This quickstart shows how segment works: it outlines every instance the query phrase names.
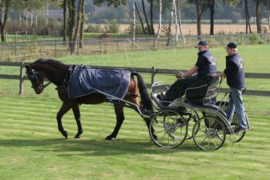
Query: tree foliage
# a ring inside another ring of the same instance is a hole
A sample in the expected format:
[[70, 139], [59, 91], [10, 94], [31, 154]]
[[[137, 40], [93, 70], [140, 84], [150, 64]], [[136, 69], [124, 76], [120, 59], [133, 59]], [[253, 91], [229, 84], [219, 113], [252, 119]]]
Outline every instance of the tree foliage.
[[108, 5], [109, 6], [114, 5], [112, 6], [117, 7], [122, 5], [126, 5], [127, 1], [128, 0], [94, 0], [94, 4], [99, 6], [103, 4], [103, 3], [107, 3]]

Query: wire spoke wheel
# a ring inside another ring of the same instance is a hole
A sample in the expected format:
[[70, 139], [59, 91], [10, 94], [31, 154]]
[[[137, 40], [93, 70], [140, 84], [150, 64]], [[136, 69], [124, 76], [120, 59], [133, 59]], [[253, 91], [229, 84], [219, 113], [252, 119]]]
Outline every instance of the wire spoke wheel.
[[[247, 132], [240, 132], [242, 133], [238, 133], [228, 134], [228, 137], [230, 141], [231, 142], [235, 143], [236, 142], [240, 142], [244, 137], [246, 133]], [[232, 121], [231, 126], [234, 126], [236, 131], [237, 130], [239, 129], [239, 124], [236, 114], [234, 114]]]
[[[244, 132], [240, 133], [236, 133], [228, 134], [228, 138], [230, 141], [231, 142], [240, 142], [244, 137], [246, 133], [247, 132]], [[236, 131], [239, 129], [239, 124], [236, 113], [235, 112], [232, 120], [231, 126], [233, 126]], [[226, 101], [218, 101], [217, 104], [219, 106], [222, 108], [225, 113], [227, 110], [228, 102]], [[247, 118], [246, 115], [245, 117]]]
[[198, 120], [195, 124], [193, 128], [193, 139], [195, 143], [200, 149], [205, 150], [216, 150], [220, 148], [224, 144], [226, 136], [226, 129], [223, 122], [218, 119], [218, 118], [210, 116], [205, 116]]
[[180, 146], [185, 140], [187, 136], [187, 128], [188, 128], [186, 119], [178, 113], [174, 111], [168, 110], [164, 110], [159, 112], [151, 119], [150, 126], [154, 127], [153, 128], [149, 128], [149, 133], [152, 140], [157, 146], [168, 148], [174, 148]]

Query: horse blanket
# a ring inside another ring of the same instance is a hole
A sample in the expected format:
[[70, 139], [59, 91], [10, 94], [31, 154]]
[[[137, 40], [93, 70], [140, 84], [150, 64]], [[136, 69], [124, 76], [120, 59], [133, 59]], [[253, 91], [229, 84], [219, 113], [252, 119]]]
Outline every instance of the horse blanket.
[[76, 66], [70, 78], [68, 85], [68, 92], [69, 98], [76, 98], [81, 97], [97, 92], [105, 95], [106, 97], [111, 99], [116, 97], [122, 99], [123, 99], [128, 89], [130, 81], [130, 71], [122, 69], [95, 69], [88, 66], [80, 65], [82, 66]]

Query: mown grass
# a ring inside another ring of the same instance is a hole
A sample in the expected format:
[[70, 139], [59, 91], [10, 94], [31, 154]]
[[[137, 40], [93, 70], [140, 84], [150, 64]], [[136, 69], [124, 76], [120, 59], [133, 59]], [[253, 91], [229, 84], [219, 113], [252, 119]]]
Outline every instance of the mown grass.
[[[69, 139], [64, 139], [57, 129], [56, 114], [61, 105], [53, 85], [49, 86], [41, 95], [35, 95], [28, 80], [26, 84], [26, 96], [17, 96], [19, 84], [16, 80], [0, 80], [0, 179], [6, 180], [15, 179], [115, 179], [200, 179], [268, 179], [270, 174], [269, 137], [268, 128], [270, 124], [268, 119], [270, 106], [270, 100], [266, 97], [245, 96], [244, 101], [253, 130], [249, 131], [241, 142], [233, 144], [228, 142], [218, 151], [205, 152], [198, 149], [192, 140], [188, 140], [181, 146], [175, 149], [165, 149], [159, 148], [151, 142], [144, 122], [133, 110], [125, 109], [125, 120], [117, 138], [112, 141], [105, 141], [104, 138], [111, 133], [115, 124], [115, 117], [113, 108], [110, 104], [94, 105], [82, 105], [81, 109], [84, 132], [81, 139], [73, 139], [77, 131], [76, 124], [72, 112], [68, 112], [63, 119], [63, 124], [69, 135]], [[183, 49], [159, 52], [150, 52], [128, 53], [129, 62], [131, 67], [149, 67], [187, 69], [195, 63], [197, 49]], [[246, 72], [255, 72], [268, 73], [269, 69], [268, 52], [269, 45], [259, 46], [241, 46], [239, 50], [246, 60]], [[125, 54], [108, 55], [99, 56], [84, 56], [63, 58], [59, 60], [71, 64], [84, 64], [101, 65], [121, 67], [126, 66], [127, 59]], [[262, 80], [247, 79], [247, 86], [251, 89], [261, 89], [269, 91], [269, 81]], [[219, 60], [219, 72], [224, 68], [224, 62], [225, 50], [220, 48], [212, 48], [212, 52]], [[0, 72], [4, 74], [17, 74], [19, 70], [1, 67]], [[159, 76], [158, 80], [174, 82], [174, 76]], [[146, 81], [150, 82], [150, 76], [143, 74]]]
[[113, 109], [109, 104], [81, 106], [82, 120], [84, 131], [81, 139], [72, 139], [78, 129], [71, 112], [64, 116], [63, 123], [65, 128], [69, 133], [69, 139], [64, 139], [58, 131], [55, 118], [57, 111], [61, 104], [57, 98], [41, 97], [0, 96], [1, 109], [0, 142], [1, 157], [0, 162], [0, 179], [116, 179], [213, 179], [265, 179], [270, 175], [269, 168], [269, 153], [270, 147], [268, 141], [270, 137], [268, 130], [270, 124], [266, 117], [268, 112], [261, 112], [259, 107], [263, 108], [262, 101], [266, 104], [270, 103], [259, 96], [255, 102], [251, 99], [246, 102], [248, 110], [254, 109], [249, 115], [253, 130], [248, 132], [245, 137], [240, 143], [234, 144], [227, 142], [219, 151], [206, 152], [199, 150], [191, 140], [187, 140], [183, 145], [175, 149], [165, 149], [159, 148], [151, 142], [144, 122], [134, 111], [126, 109], [126, 119], [116, 140], [110, 141], [102, 140], [110, 133], [114, 126], [115, 120]]

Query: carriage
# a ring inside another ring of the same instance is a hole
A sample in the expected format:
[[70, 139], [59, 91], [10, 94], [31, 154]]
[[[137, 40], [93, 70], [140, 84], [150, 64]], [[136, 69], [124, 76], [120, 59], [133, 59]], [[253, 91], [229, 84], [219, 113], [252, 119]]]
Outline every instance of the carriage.
[[[242, 140], [246, 132], [236, 133], [239, 127], [239, 124], [235, 113], [231, 125], [228, 121], [226, 115], [226, 111], [228, 104], [228, 100], [230, 95], [230, 91], [226, 92], [222, 100], [217, 101], [217, 95], [216, 91], [218, 83], [221, 84], [222, 79], [219, 81], [218, 77], [213, 77], [210, 83], [203, 81], [198, 81], [193, 83], [186, 89], [185, 96], [172, 102], [161, 102], [157, 97], [157, 95], [167, 90], [167, 86], [159, 82], [153, 84], [151, 88], [151, 95], [153, 102], [158, 110], [158, 112], [153, 115], [151, 119], [151, 124], [155, 130], [155, 136], [153, 136], [154, 132], [152, 132], [150, 128], [149, 133], [151, 138], [155, 144], [161, 147], [174, 148], [180, 146], [187, 139], [193, 139], [195, 144], [202, 150], [217, 150], [227, 141], [234, 142], [238, 142]], [[248, 119], [246, 114], [247, 122], [250, 130]]]
[[[66, 65], [58, 61], [52, 60], [40, 59], [26, 66], [26, 73], [32, 84], [32, 86], [36, 93], [40, 94], [51, 82], [57, 86], [58, 95], [63, 102], [62, 106], [57, 114], [58, 129], [65, 138], [69, 136], [62, 124], [62, 116], [72, 108], [78, 128], [78, 131], [74, 138], [79, 138], [83, 132], [81, 121], [79, 104], [97, 104], [105, 102], [109, 102], [114, 105], [117, 122], [112, 133], [104, 139], [110, 140], [116, 137], [124, 120], [124, 114], [123, 107], [131, 108], [138, 112], [145, 121], [148, 128], [151, 139], [157, 146], [168, 148], [174, 148], [180, 146], [187, 139], [193, 139], [196, 145], [203, 150], [216, 150], [223, 146], [225, 141], [238, 142], [242, 140], [246, 132], [240, 133], [235, 133], [239, 126], [236, 116], [234, 116], [232, 123], [229, 124], [225, 113], [228, 103], [229, 92], [226, 93], [221, 101], [217, 101], [217, 96], [216, 89], [219, 82], [218, 78], [213, 77], [210, 83], [205, 81], [197, 81], [190, 85], [185, 92], [185, 96], [172, 102], [162, 102], [157, 98], [157, 94], [166, 91], [167, 87], [162, 83], [157, 82], [152, 85], [151, 90], [151, 99], [149, 96], [146, 85], [138, 72], [125, 72], [124, 76], [129, 80], [125, 87], [126, 91], [118, 97], [107, 94], [102, 91], [97, 91], [93, 93], [88, 92], [84, 95], [73, 98], [69, 96], [70, 83], [75, 71], [79, 72], [93, 68], [87, 67], [79, 68], [75, 66]], [[80, 81], [84, 83], [89, 80], [75, 79], [75, 90], [78, 87], [76, 83]], [[113, 85], [118, 93], [119, 87], [124, 85], [120, 79], [120, 86]], [[118, 73], [125, 70], [113, 69], [114, 74]], [[50, 81], [48, 84], [44, 85], [45, 77]], [[109, 71], [106, 71], [110, 78], [113, 74]], [[141, 103], [138, 97], [139, 93], [141, 98]], [[153, 111], [153, 104], [157, 108]], [[134, 79], [135, 75], [137, 78], [137, 83]], [[99, 85], [100, 80], [95, 79]], [[104, 83], [108, 84], [109, 80]]]

